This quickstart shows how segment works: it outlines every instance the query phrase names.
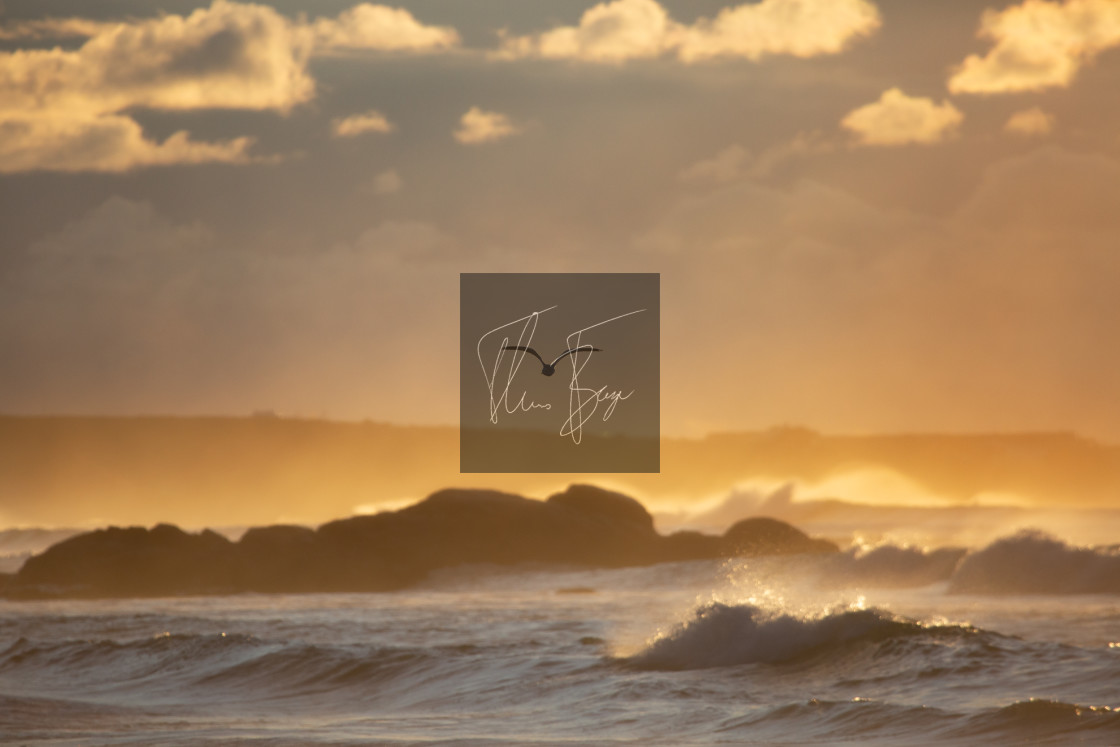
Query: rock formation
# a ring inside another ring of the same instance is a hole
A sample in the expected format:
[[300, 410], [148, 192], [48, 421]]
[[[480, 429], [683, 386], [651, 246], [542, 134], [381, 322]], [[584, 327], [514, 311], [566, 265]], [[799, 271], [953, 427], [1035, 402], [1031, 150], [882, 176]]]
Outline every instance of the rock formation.
[[236, 543], [209, 530], [194, 535], [164, 523], [151, 529], [110, 527], [70, 538], [29, 559], [9, 582], [4, 593], [10, 598], [147, 596], [249, 592], [379, 591], [403, 588], [423, 580], [430, 571], [455, 565], [533, 563], [593, 567], [625, 567], [672, 561], [741, 556], [838, 551], [831, 542], [810, 538], [792, 526], [773, 519], [748, 519], [736, 524], [722, 537], [691, 532], [660, 536], [647, 509], [629, 496], [588, 485], [573, 485], [543, 502], [492, 490], [444, 490], [401, 510], [329, 522], [315, 529], [282, 525], [251, 529]]

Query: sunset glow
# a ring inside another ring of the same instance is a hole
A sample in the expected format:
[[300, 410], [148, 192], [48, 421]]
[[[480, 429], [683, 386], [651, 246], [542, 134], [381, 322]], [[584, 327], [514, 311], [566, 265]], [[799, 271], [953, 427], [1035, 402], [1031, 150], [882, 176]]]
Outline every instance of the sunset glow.
[[1120, 96], [1120, 0], [112, 0], [0, 0], [0, 742], [35, 744], [639, 744], [708, 747], [713, 744], [1120, 744]]
[[338, 4], [305, 15], [277, 6], [220, 1], [156, 13], [155, 7], [56, 5], [43, 17], [32, 4], [9, 2], [0, 18], [0, 208], [5, 226], [0, 411], [18, 414], [244, 414], [262, 408], [293, 416], [443, 425], [455, 423], [455, 281], [463, 271], [654, 271], [665, 279], [663, 432], [682, 436], [793, 423], [841, 433], [1073, 431], [1116, 443], [1120, 422], [1106, 405], [1120, 397], [1115, 337], [1120, 140], [1116, 126], [1115, 3], [1091, 0], [927, 9], [913, 4], [776, 0], [693, 9], [649, 0], [618, 0], [552, 12]]

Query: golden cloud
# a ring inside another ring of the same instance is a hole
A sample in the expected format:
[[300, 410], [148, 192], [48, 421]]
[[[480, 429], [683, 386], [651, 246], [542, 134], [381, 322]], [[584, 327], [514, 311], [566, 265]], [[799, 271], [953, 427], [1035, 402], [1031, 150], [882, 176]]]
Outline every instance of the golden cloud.
[[311, 27], [316, 53], [344, 50], [368, 50], [422, 52], [449, 49], [458, 45], [460, 39], [456, 30], [446, 27], [426, 26], [419, 22], [406, 10], [362, 3], [340, 14], [337, 19], [317, 19]]
[[754, 60], [769, 55], [788, 55], [805, 58], [842, 52], [853, 40], [870, 35], [880, 27], [881, 21], [877, 7], [866, 0], [763, 0], [763, 2], [723, 9], [712, 21], [701, 19], [691, 27], [685, 27], [678, 52], [680, 59], [690, 62], [718, 57], [743, 57]]
[[133, 107], [179, 110], [206, 108], [267, 109], [286, 111], [314, 96], [314, 82], [305, 69], [310, 49], [304, 37], [295, 26], [271, 8], [216, 0], [212, 6], [194, 11], [187, 17], [172, 15], [90, 27], [94, 33], [76, 50], [20, 50], [0, 55], [0, 113], [41, 111], [79, 112], [87, 116], [117, 112]]
[[514, 125], [506, 115], [495, 112], [484, 111], [477, 107], [473, 107], [461, 117], [459, 128], [454, 131], [453, 135], [458, 142], [467, 145], [476, 145], [499, 140], [519, 133], [520, 129]]
[[740, 57], [754, 60], [769, 55], [788, 55], [807, 57], [840, 52], [855, 39], [872, 34], [881, 24], [877, 8], [867, 0], [770, 0], [723, 9], [714, 19], [701, 18], [691, 25], [681, 24], [671, 19], [665, 9], [654, 0], [615, 0], [596, 5], [585, 12], [577, 26], [564, 26], [539, 34], [517, 37], [507, 36], [495, 56], [506, 59], [533, 57], [552, 59], [569, 59], [601, 63], [619, 63], [633, 59], [652, 58], [671, 53], [684, 62], [689, 63], [722, 57]]
[[1046, 112], [1037, 106], [1032, 108], [1016, 112], [1008, 120], [1004, 126], [1004, 130], [1011, 133], [1028, 137], [1045, 135], [1052, 131], [1055, 119], [1053, 115]]
[[185, 16], [171, 15], [109, 23], [72, 19], [48, 19], [3, 26], [0, 38], [78, 37], [85, 41], [75, 48], [25, 49], [0, 53], [0, 128], [10, 136], [0, 147], [0, 173], [41, 169], [74, 171], [91, 170], [119, 171], [156, 164], [248, 161], [246, 137], [222, 143], [194, 143], [184, 131], [159, 144], [144, 138], [141, 127], [124, 112], [130, 109], [192, 110], [220, 108], [287, 112], [315, 96], [315, 82], [307, 70], [310, 56], [355, 48], [391, 51], [441, 50], [457, 42], [457, 35], [446, 29], [422, 26], [408, 12], [363, 3], [332, 19], [292, 21], [268, 6], [218, 0]]
[[49, 18], [45, 18], [11, 22], [0, 28], [0, 40], [20, 40], [54, 38], [80, 38], [91, 37], [114, 25], [92, 20], [77, 18]]
[[247, 151], [253, 140], [247, 137], [218, 142], [198, 142], [190, 139], [189, 133], [182, 131], [175, 133], [161, 143], [145, 138], [140, 125], [127, 116], [113, 115], [63, 117], [48, 115], [42, 116], [11, 116], [0, 119], [0, 173], [20, 172], [38, 169], [70, 172], [87, 171], [121, 172], [137, 167], [211, 162], [244, 163], [252, 160]]
[[396, 127], [382, 114], [372, 109], [365, 113], [352, 115], [344, 118], [337, 118], [332, 121], [332, 133], [338, 137], [351, 137], [370, 132], [383, 133], [392, 132]]
[[928, 98], [908, 96], [896, 87], [884, 92], [878, 101], [861, 107], [849, 113], [841, 122], [842, 126], [856, 134], [861, 145], [894, 146], [912, 144], [933, 144], [941, 141], [952, 135], [963, 120], [963, 114], [947, 100], [939, 104]]
[[594, 62], [620, 62], [630, 59], [657, 57], [672, 47], [672, 39], [679, 33], [679, 26], [672, 21], [665, 10], [655, 0], [616, 0], [594, 6], [584, 13], [577, 27], [560, 27], [536, 36], [505, 38], [497, 55], [506, 58], [539, 57], [553, 59], [576, 59]]
[[1070, 85], [1080, 68], [1108, 48], [1120, 45], [1120, 4], [1114, 0], [1071, 0], [1061, 3], [1044, 0], [1026, 0], [1001, 11], [986, 11], [982, 17], [979, 36], [993, 40], [995, 45], [985, 56], [971, 55], [958, 67], [948, 83], [950, 91], [957, 93], [989, 94], [1036, 90]]

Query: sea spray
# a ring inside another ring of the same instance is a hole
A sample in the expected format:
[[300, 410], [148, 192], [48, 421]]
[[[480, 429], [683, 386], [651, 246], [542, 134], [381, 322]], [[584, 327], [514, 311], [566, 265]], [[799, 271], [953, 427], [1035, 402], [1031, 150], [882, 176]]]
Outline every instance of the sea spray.
[[629, 658], [630, 663], [640, 668], [673, 670], [698, 669], [754, 663], [773, 663], [789, 661], [817, 653], [833, 651], [856, 642], [871, 642], [911, 636], [949, 632], [958, 636], [974, 632], [965, 626], [924, 626], [875, 609], [852, 609], [805, 618], [766, 610], [756, 606], [711, 603], [696, 609], [694, 618], [653, 640], [644, 650]]
[[1074, 547], [1040, 531], [1023, 531], [1013, 536], [996, 541], [987, 547], [964, 558], [950, 581], [950, 591], [965, 593], [1028, 593], [1057, 594], [1120, 593], [1120, 553], [1114, 548], [1095, 549]]

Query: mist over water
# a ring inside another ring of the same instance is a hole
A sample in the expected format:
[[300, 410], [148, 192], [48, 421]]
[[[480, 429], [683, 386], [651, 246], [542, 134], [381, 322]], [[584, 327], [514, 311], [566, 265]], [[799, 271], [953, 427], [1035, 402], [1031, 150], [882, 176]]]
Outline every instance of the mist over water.
[[818, 482], [790, 480], [749, 480], [732, 489], [690, 503], [662, 505], [654, 514], [660, 532], [687, 529], [718, 533], [744, 516], [763, 515], [789, 522], [813, 535], [827, 537], [840, 545], [873, 546], [885, 544], [922, 547], [979, 547], [1020, 532], [1041, 529], [1076, 545], [1098, 546], [1115, 544], [1120, 535], [1120, 508], [1038, 505], [1027, 496], [1010, 493], [980, 494], [967, 503], [928, 489], [898, 473], [876, 469], [848, 471]]

